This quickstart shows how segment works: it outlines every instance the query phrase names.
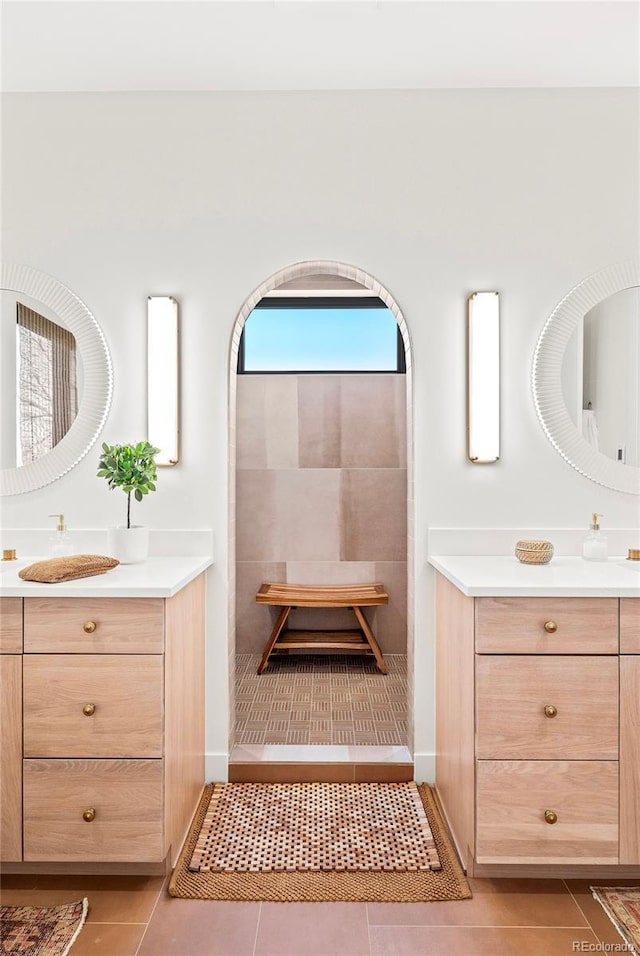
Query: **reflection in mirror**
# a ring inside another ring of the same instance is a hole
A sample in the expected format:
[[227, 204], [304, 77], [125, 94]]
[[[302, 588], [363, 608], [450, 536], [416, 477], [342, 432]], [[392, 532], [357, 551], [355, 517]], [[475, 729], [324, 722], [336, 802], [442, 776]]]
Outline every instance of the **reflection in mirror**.
[[78, 296], [51, 276], [29, 267], [4, 263], [1, 268], [0, 297], [0, 397], [3, 419], [0, 435], [0, 495], [13, 495], [32, 491], [58, 479], [76, 465], [93, 444], [102, 428], [111, 403], [113, 379], [111, 362], [105, 338], [94, 317]]
[[567, 462], [583, 475], [608, 488], [636, 495], [640, 495], [640, 261], [631, 260], [609, 266], [583, 280], [563, 298], [546, 321], [535, 349], [532, 370], [532, 385], [535, 407], [542, 426], [552, 445]]
[[582, 321], [578, 323], [567, 344], [562, 367], [562, 385], [564, 398], [571, 420], [580, 434], [595, 450], [620, 463], [635, 466], [640, 465], [640, 288], [632, 287], [607, 297], [585, 313]]
[[39, 302], [37, 310], [29, 305], [26, 297], [4, 290], [2, 294], [2, 312], [0, 322], [2, 340], [3, 424], [0, 462], [3, 469], [30, 464], [52, 450], [68, 432], [78, 412], [78, 360], [75, 336], [67, 329], [43, 314], [46, 310]]
[[17, 306], [17, 465], [28, 464], [50, 451], [66, 434], [77, 414], [76, 358], [75, 339], [69, 332], [18, 301]]

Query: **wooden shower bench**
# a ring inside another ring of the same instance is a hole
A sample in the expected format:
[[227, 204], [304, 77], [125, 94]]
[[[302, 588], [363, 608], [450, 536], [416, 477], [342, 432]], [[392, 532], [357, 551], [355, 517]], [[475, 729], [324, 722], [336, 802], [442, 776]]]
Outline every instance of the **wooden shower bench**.
[[[379, 646], [361, 608], [371, 606], [388, 604], [388, 595], [380, 583], [356, 585], [326, 586], [263, 583], [256, 595], [256, 603], [279, 606], [282, 610], [267, 642], [257, 671], [260, 675], [266, 666], [272, 652], [276, 650], [295, 650], [304, 649], [341, 651], [354, 650], [372, 653], [381, 672], [387, 675], [387, 668]], [[359, 625], [357, 629], [334, 631], [312, 630], [290, 630], [284, 627], [292, 609], [301, 607], [316, 608], [352, 608]]]

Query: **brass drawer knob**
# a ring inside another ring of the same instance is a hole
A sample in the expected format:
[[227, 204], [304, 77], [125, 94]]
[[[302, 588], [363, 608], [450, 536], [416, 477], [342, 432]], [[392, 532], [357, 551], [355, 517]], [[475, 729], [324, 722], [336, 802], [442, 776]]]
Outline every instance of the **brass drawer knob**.
[[83, 714], [86, 716], [91, 716], [95, 713], [96, 707], [94, 703], [88, 703], [83, 706]]
[[97, 627], [96, 622], [92, 621], [86, 621], [83, 625], [83, 629], [85, 633], [90, 634], [94, 633]]
[[547, 718], [554, 718], [558, 712], [557, 708], [553, 705], [549, 704], [544, 707], [544, 713]]
[[82, 815], [84, 821], [90, 823], [95, 819], [96, 813], [95, 809], [91, 807], [85, 810]]
[[546, 621], [544, 624], [544, 628], [547, 633], [552, 634], [557, 632], [558, 626], [556, 622], [552, 621]]
[[544, 814], [545, 821], [549, 824], [555, 824], [558, 819], [557, 813], [553, 810], [547, 809]]

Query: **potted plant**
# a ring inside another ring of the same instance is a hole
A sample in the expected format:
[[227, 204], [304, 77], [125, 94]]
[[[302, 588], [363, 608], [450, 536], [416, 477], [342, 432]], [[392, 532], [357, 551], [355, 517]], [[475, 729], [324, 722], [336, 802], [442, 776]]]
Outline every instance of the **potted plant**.
[[97, 475], [105, 478], [111, 489], [121, 488], [127, 496], [127, 524], [109, 530], [109, 553], [123, 563], [141, 563], [148, 557], [148, 527], [131, 524], [131, 494], [139, 501], [150, 492], [156, 490], [157, 471], [154, 457], [160, 450], [146, 441], [141, 441], [135, 444], [109, 445], [103, 442]]

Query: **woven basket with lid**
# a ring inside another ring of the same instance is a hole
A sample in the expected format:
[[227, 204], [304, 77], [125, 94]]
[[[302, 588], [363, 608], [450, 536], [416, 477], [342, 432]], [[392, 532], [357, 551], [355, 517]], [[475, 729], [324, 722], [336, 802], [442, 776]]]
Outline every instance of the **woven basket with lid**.
[[516, 542], [515, 549], [515, 554], [520, 562], [530, 564], [545, 564], [550, 562], [553, 556], [554, 551], [553, 544], [548, 541], [531, 539], [533, 540], [520, 540]]

